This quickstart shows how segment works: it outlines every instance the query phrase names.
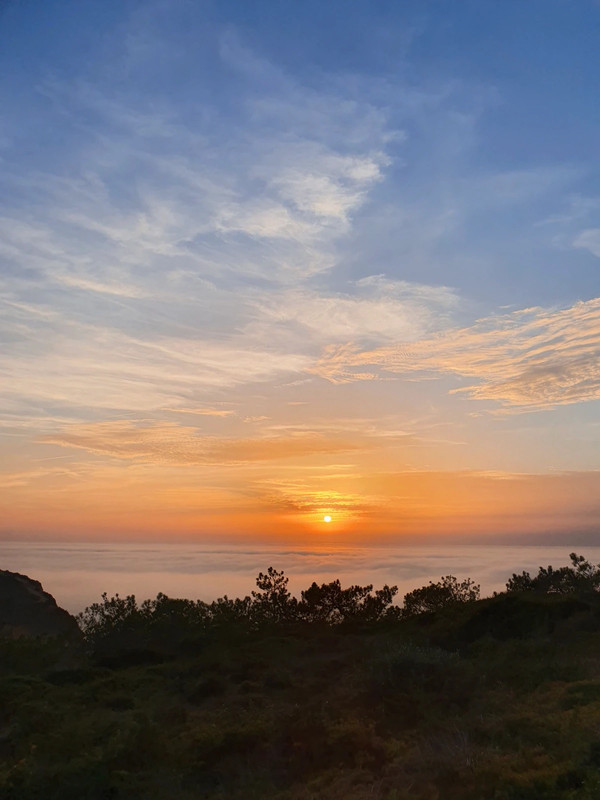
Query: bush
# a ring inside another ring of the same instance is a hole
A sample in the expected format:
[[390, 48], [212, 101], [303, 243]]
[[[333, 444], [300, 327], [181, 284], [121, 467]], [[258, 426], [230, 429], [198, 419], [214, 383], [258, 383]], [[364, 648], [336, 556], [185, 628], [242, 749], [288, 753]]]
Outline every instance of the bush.
[[428, 612], [436, 611], [455, 604], [472, 602], [480, 599], [480, 586], [476, 584], [469, 578], [460, 582], [452, 575], [442, 577], [440, 581], [436, 583], [430, 581], [429, 585], [413, 591], [405, 595], [402, 615], [408, 617]]
[[279, 572], [270, 566], [266, 573], [259, 573], [256, 583], [261, 592], [252, 591], [252, 615], [260, 621], [280, 622], [292, 619], [295, 615], [297, 601], [291, 596], [287, 587], [289, 580], [285, 575], [283, 571]]
[[529, 572], [524, 571], [519, 575], [514, 573], [506, 585], [507, 592], [531, 592], [568, 594], [572, 593], [587, 594], [600, 591], [600, 565], [594, 566], [583, 557], [572, 552], [570, 555], [571, 565], [555, 569], [551, 565], [546, 568], [540, 567], [537, 576], [532, 577]]
[[397, 586], [390, 587], [386, 585], [381, 589], [372, 594], [373, 585], [362, 586], [354, 585], [343, 590], [339, 579], [330, 583], [319, 586], [314, 582], [309, 588], [301, 593], [301, 601], [298, 608], [299, 616], [306, 621], [333, 624], [350, 621], [373, 622], [393, 615], [392, 601], [397, 592]]
[[184, 644], [198, 642], [198, 637], [209, 632], [252, 632], [266, 625], [294, 622], [335, 624], [346, 621], [372, 622], [398, 616], [392, 602], [398, 588], [386, 586], [374, 592], [372, 585], [342, 588], [339, 580], [319, 586], [315, 583], [302, 593], [301, 602], [291, 596], [285, 572], [269, 567], [265, 573], [259, 573], [256, 582], [258, 590], [243, 598], [231, 599], [225, 596], [210, 603], [170, 598], [160, 592], [155, 600], [146, 600], [139, 606], [134, 595], [109, 597], [104, 593], [101, 601], [86, 608], [77, 618], [85, 638], [97, 655], [112, 657], [132, 653], [161, 655], [180, 651]]

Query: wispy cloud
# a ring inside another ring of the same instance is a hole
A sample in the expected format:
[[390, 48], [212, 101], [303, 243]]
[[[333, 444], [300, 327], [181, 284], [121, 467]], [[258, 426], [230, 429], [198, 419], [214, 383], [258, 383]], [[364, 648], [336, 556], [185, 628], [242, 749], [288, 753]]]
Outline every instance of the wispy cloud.
[[262, 329], [266, 337], [272, 336], [273, 327], [282, 335], [298, 340], [298, 332], [318, 344], [353, 341], [380, 343], [401, 339], [411, 341], [447, 324], [460, 304], [458, 294], [449, 287], [435, 287], [388, 279], [384, 276], [371, 276], [358, 280], [344, 292], [319, 292], [308, 290], [290, 290], [273, 297], [261, 297], [257, 303], [259, 314], [256, 320], [248, 326], [248, 330], [258, 335]]
[[590, 228], [582, 231], [575, 237], [573, 244], [575, 248], [583, 249], [587, 250], [594, 255], [600, 258], [600, 228]]
[[294, 481], [272, 481], [254, 485], [253, 490], [266, 506], [302, 516], [317, 517], [326, 514], [332, 515], [337, 523], [349, 518], [355, 520], [381, 509], [382, 503], [375, 498], [366, 499], [363, 495], [340, 491], [326, 487], [332, 480], [330, 476], [324, 476], [320, 481], [313, 478], [310, 482]]
[[417, 342], [362, 351], [352, 344], [329, 348], [315, 369], [316, 373], [333, 381], [371, 380], [389, 373], [409, 376], [413, 373], [448, 374], [475, 379], [480, 382], [455, 389], [480, 400], [493, 400], [509, 408], [535, 410], [600, 398], [600, 297], [564, 309], [556, 310], [539, 308], [525, 309], [504, 315], [484, 318], [471, 327], [451, 330]]
[[196, 428], [181, 426], [171, 423], [138, 423], [127, 420], [120, 420], [68, 426], [54, 434], [39, 438], [42, 443], [82, 449], [92, 453], [156, 464], [180, 464], [184, 465], [245, 463], [305, 457], [317, 454], [344, 452], [360, 449], [360, 445], [341, 436], [328, 436], [314, 433], [246, 439], [221, 438], [202, 435]]
[[[309, 366], [310, 360], [306, 355], [256, 348], [239, 337], [235, 340], [223, 343], [192, 338], [167, 337], [141, 339], [109, 328], [66, 322], [59, 325], [43, 321], [22, 328], [19, 345], [0, 357], [4, 378], [0, 393], [5, 398], [27, 398], [29, 403], [61, 404], [89, 409], [154, 410], [166, 407], [188, 407], [190, 400], [221, 389], [255, 381], [264, 381], [286, 373], [296, 374]], [[52, 335], [44, 336], [49, 329]]]
[[[180, 108], [165, 98], [151, 104], [125, 89], [107, 92], [100, 79], [49, 80], [39, 89], [58, 118], [76, 120], [77, 137], [67, 162], [47, 163], [47, 168], [6, 169], [2, 178], [5, 195], [20, 201], [0, 203], [0, 253], [6, 288], [2, 298], [8, 314], [0, 322], [0, 364], [4, 377], [0, 391], [5, 401], [128, 411], [214, 405], [214, 391], [304, 372], [328, 336], [344, 337], [352, 317], [379, 341], [393, 320], [427, 313], [406, 298], [385, 299], [382, 287], [376, 300], [363, 286], [340, 292], [333, 289], [291, 289], [336, 266], [337, 243], [391, 162], [385, 148], [399, 137], [385, 108], [335, 81], [320, 90], [311, 89], [243, 46], [232, 32], [221, 38], [214, 69], [238, 72], [241, 92], [234, 121], [225, 117], [217, 105]], [[297, 338], [298, 325], [310, 334]], [[297, 120], [290, 134], [290, 113]]]
[[233, 415], [235, 412], [231, 410], [212, 408], [165, 408], [164, 411], [181, 414], [188, 414], [204, 416], [225, 417]]
[[[48, 81], [41, 89], [60, 115], [95, 119], [94, 126], [82, 126], [69, 171], [6, 171], [4, 180], [11, 193], [31, 198], [26, 207], [8, 206], [0, 222], [1, 252], [17, 269], [25, 265], [43, 281], [96, 292], [134, 297], [161, 292], [166, 274], [188, 272], [213, 280], [219, 271], [231, 280], [251, 277], [283, 285], [332, 267], [336, 239], [348, 229], [351, 215], [361, 206], [391, 160], [384, 150], [394, 135], [385, 112], [363, 99], [350, 98], [340, 85], [320, 92], [307, 88], [243, 46], [232, 33], [223, 37], [215, 69], [237, 69], [243, 89], [235, 123], [223, 118], [217, 107], [202, 108], [200, 126], [164, 99], [150, 108], [139, 97], [112, 91], [110, 95], [89, 79], [71, 82]], [[299, 122], [290, 136], [290, 108]], [[259, 92], [251, 76], [261, 75]]]
[[[149, 306], [137, 308], [135, 299], [119, 297], [119, 306], [106, 305], [107, 319], [85, 320], [85, 309], [72, 296], [73, 311], [69, 316], [52, 306], [48, 295], [44, 303], [16, 300], [12, 294], [0, 298], [4, 311], [0, 324], [0, 337], [12, 344], [0, 357], [5, 378], [0, 393], [6, 404], [20, 402], [23, 409], [34, 403], [97, 409], [191, 413], [209, 416], [232, 416], [232, 410], [222, 407], [221, 391], [247, 384], [307, 376], [324, 345], [353, 339], [374, 346], [400, 338], [412, 341], [444, 326], [460, 303], [456, 293], [444, 287], [429, 287], [375, 276], [349, 284], [348, 291], [283, 290], [253, 291], [238, 299], [225, 289], [206, 291], [206, 324], [194, 324], [194, 306], [174, 307], [172, 316]], [[237, 302], [238, 328], [231, 329], [228, 317]], [[97, 316], [100, 307], [96, 301], [92, 306]], [[227, 402], [238, 401], [230, 395]]]
[[55, 481], [60, 485], [66, 481], [80, 480], [82, 471], [79, 467], [75, 468], [65, 467], [54, 467], [44, 468], [40, 467], [35, 469], [24, 470], [17, 472], [4, 472], [0, 473], [0, 480], [4, 490], [20, 487], [27, 487], [41, 480], [48, 480]]

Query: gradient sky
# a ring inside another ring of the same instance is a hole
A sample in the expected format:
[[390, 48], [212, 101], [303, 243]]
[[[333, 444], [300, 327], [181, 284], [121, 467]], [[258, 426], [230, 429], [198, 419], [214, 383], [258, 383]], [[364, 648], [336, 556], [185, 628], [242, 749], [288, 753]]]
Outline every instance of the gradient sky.
[[14, 538], [252, 540], [418, 541], [462, 536], [483, 541], [597, 541], [600, 500], [600, 63], [598, 52], [600, 4], [591, 0], [335, 1], [16, 0], [0, 6], [0, 536]]

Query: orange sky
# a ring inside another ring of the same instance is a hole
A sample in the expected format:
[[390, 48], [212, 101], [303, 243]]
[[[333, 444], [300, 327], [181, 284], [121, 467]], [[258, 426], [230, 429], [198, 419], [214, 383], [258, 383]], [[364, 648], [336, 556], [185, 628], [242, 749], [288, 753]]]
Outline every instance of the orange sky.
[[5, 120], [0, 131], [0, 538], [378, 542], [450, 540], [592, 540], [600, 531], [600, 182], [597, 115], [598, 52], [583, 48], [591, 12], [561, 2], [489, 3], [474, 17], [466, 4], [388, 3], [359, 2], [351, 15], [342, 3], [295, 4], [293, 26], [285, 3], [273, 3], [267, 16], [248, 3], [122, 3], [106, 0], [91, 13], [83, 0], [67, 15], [51, 2], [43, 17], [28, 3], [9, 3], [0, 26], [0, 86]]
[[[3, 485], [3, 531], [33, 537], [84, 539], [89, 538], [224, 541], [320, 541], [361, 543], [459, 538], [494, 541], [513, 538], [529, 540], [537, 534], [588, 536], [596, 530], [599, 508], [600, 472], [579, 472], [548, 474], [515, 474], [486, 471], [379, 471], [366, 465], [364, 473], [353, 463], [326, 464], [324, 458], [290, 456], [265, 463], [198, 468], [109, 461], [48, 462], [34, 474], [13, 475], [13, 485]], [[333, 518], [329, 525], [322, 520], [326, 514]], [[353, 450], [353, 461], [362, 454]]]

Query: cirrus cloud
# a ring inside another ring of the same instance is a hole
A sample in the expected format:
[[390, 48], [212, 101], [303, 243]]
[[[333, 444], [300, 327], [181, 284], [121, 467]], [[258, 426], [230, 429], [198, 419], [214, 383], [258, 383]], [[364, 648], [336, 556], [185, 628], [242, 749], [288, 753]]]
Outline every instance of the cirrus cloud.
[[319, 454], [349, 451], [360, 449], [361, 445], [339, 435], [311, 434], [275, 436], [260, 438], [224, 438], [202, 435], [196, 428], [183, 426], [167, 422], [157, 423], [116, 420], [85, 424], [72, 424], [51, 435], [40, 437], [42, 443], [86, 450], [95, 454], [155, 464], [202, 465], [220, 465], [297, 458]]
[[451, 329], [413, 343], [389, 345], [370, 350], [362, 350], [351, 344], [329, 347], [313, 371], [333, 382], [376, 379], [384, 374], [409, 375], [415, 373], [438, 375], [449, 374], [478, 381], [453, 390], [466, 393], [475, 399], [496, 401], [507, 408], [533, 410], [586, 401], [600, 399], [600, 297], [562, 309], [531, 308], [481, 319], [471, 327]]

